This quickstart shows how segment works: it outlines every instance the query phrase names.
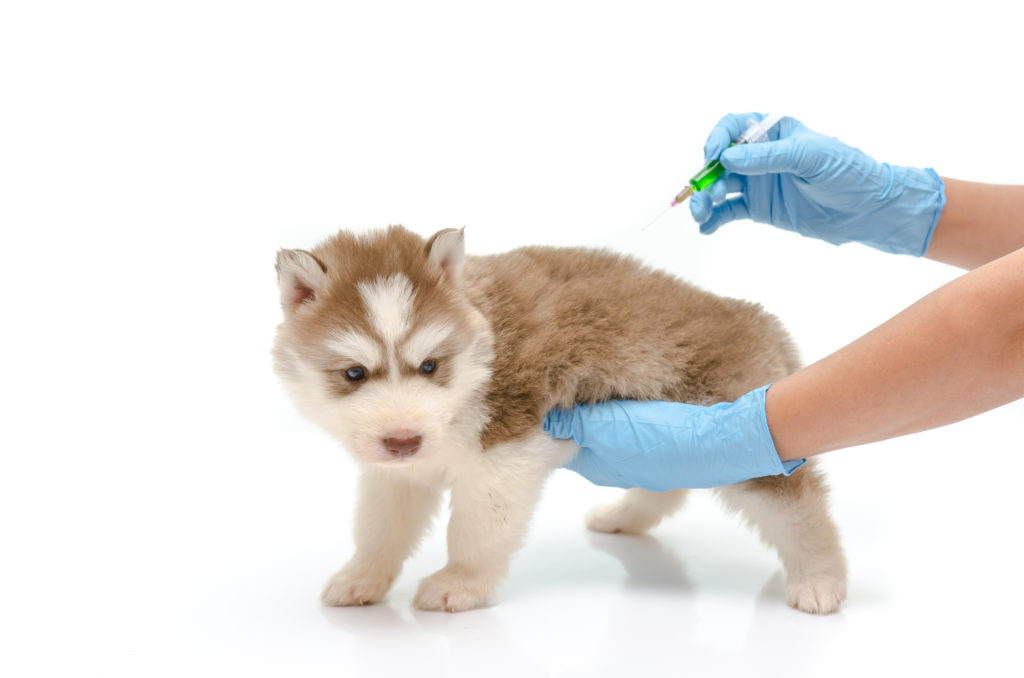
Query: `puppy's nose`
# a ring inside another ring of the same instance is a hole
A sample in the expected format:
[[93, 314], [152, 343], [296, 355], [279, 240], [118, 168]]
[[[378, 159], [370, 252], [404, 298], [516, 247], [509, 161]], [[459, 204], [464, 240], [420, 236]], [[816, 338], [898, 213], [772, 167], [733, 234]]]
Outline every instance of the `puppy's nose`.
[[412, 437], [400, 438], [390, 437], [383, 440], [384, 444], [393, 457], [402, 458], [408, 457], [414, 454], [419, 450], [422, 440], [421, 436], [410, 436]]

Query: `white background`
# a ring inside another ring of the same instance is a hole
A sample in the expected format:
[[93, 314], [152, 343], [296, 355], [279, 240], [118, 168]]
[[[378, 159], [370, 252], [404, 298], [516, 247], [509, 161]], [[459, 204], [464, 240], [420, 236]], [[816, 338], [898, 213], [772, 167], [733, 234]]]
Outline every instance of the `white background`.
[[470, 253], [494, 252], [525, 244], [598, 245], [634, 253], [716, 292], [760, 301], [788, 324], [808, 361], [828, 354], [959, 273], [950, 267], [850, 246], [836, 248], [747, 222], [701, 237], [684, 207], [641, 231], [701, 164], [704, 137], [726, 112], [782, 111], [891, 163], [935, 167], [942, 175], [1019, 184], [1020, 35], [1006, 3], [644, 2], [393, 3], [375, 2], [35, 2], [5, 2], [0, 9], [0, 189], [3, 423], [0, 429], [0, 670], [4, 675], [155, 676], [624, 675], [628, 670], [695, 675], [853, 675], [944, 670], [983, 675], [1019, 670], [1021, 411], [1019, 403], [946, 429], [829, 455], [826, 464], [850, 565], [850, 597], [839, 614], [817, 619], [785, 608], [778, 560], [702, 494], [683, 514], [645, 538], [589, 536], [581, 524], [586, 507], [617, 494], [562, 471], [552, 478], [526, 545], [493, 607], [455, 616], [410, 611], [416, 581], [444, 563], [443, 529], [435, 529], [382, 606], [334, 611], [318, 606], [320, 584], [349, 556], [354, 469], [343, 449], [296, 415], [270, 372], [269, 346], [279, 315], [273, 260], [277, 247], [308, 247], [335, 230], [401, 223], [421, 233], [465, 225]]

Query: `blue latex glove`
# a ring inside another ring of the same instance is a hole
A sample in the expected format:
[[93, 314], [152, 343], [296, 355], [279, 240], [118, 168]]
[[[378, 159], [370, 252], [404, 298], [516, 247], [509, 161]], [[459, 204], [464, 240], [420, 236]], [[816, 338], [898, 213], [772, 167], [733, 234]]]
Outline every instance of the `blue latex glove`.
[[549, 412], [543, 423], [544, 430], [553, 437], [574, 440], [582, 449], [566, 466], [596, 484], [626, 488], [637, 487], [658, 491], [686, 488], [716, 487], [768, 475], [789, 475], [806, 460], [780, 462], [768, 428], [765, 412], [766, 385], [730, 403], [721, 403], [707, 407], [680, 403], [651, 401], [612, 401]]
[[751, 118], [762, 119], [761, 114], [726, 115], [711, 131], [705, 146], [706, 162], [719, 157], [728, 173], [708, 189], [691, 196], [690, 209], [702, 233], [711, 233], [730, 221], [747, 218], [836, 244], [859, 242], [886, 252], [922, 256], [926, 251], [945, 202], [944, 184], [934, 170], [895, 166], [879, 162], [855, 148], [811, 130], [793, 118], [785, 117], [770, 131], [766, 142], [727, 147], [745, 130]]

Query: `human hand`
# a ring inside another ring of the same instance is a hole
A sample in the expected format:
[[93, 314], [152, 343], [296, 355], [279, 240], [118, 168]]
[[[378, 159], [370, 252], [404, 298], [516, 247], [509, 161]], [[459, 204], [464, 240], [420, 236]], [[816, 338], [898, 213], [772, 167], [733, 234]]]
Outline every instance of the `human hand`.
[[781, 462], [768, 429], [765, 413], [766, 385], [730, 403], [720, 403], [709, 407], [670, 402], [644, 401], [611, 401], [550, 412], [543, 422], [544, 430], [553, 437], [571, 439], [581, 447], [580, 452], [565, 466], [598, 485], [665, 491], [674, 489], [716, 487], [766, 475], [789, 475], [806, 460]]
[[703, 234], [710, 234], [729, 221], [748, 218], [836, 244], [856, 241], [886, 252], [923, 256], [945, 202], [944, 184], [934, 170], [895, 166], [879, 162], [855, 148], [811, 130], [793, 118], [785, 117], [768, 133], [768, 142], [728, 146], [744, 132], [750, 119], [764, 117], [758, 114], [730, 114], [721, 119], [711, 132], [705, 146], [706, 162], [719, 157], [727, 173], [707, 190], [693, 194], [689, 207]]

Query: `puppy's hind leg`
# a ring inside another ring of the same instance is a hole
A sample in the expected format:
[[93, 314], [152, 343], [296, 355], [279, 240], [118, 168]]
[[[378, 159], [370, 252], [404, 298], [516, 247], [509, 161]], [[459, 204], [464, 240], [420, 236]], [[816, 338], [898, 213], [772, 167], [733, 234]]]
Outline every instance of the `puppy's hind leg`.
[[359, 497], [355, 519], [355, 540], [356, 552], [349, 562], [328, 580], [321, 597], [323, 603], [330, 606], [346, 606], [371, 604], [380, 601], [392, 585], [406, 559], [416, 547], [437, 510], [442, 493], [439, 489], [414, 484], [407, 479], [373, 467], [367, 467], [360, 478]]
[[596, 507], [587, 514], [586, 523], [589, 529], [599, 532], [612, 533], [641, 534], [653, 528], [664, 519], [681, 508], [689, 491], [685, 489], [662, 492], [655, 492], [637, 488], [633, 488], [626, 491], [617, 501]]
[[839, 540], [838, 531], [829, 514], [827, 500], [827, 489], [821, 477], [810, 462], [789, 477], [779, 476], [760, 478], [716, 489], [725, 507], [739, 512], [758, 533], [764, 542], [777, 550], [786, 571], [787, 603], [804, 612], [822, 614], [834, 612], [846, 597], [847, 585], [846, 563]]

